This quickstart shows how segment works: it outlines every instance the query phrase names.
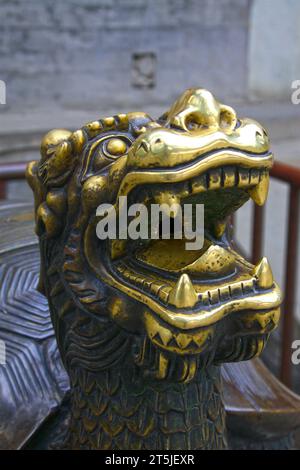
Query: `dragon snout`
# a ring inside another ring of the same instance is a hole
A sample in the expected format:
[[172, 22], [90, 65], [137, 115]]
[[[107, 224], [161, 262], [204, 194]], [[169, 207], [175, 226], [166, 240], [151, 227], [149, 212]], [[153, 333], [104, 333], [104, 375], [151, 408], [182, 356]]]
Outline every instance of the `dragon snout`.
[[235, 128], [237, 121], [236, 113], [233, 108], [230, 107], [218, 102], [210, 91], [200, 88], [195, 90], [191, 89], [186, 91], [182, 97], [177, 101], [176, 101], [167, 114], [167, 126], [168, 126], [187, 131], [192, 131], [210, 128], [216, 131], [221, 129], [231, 131]]

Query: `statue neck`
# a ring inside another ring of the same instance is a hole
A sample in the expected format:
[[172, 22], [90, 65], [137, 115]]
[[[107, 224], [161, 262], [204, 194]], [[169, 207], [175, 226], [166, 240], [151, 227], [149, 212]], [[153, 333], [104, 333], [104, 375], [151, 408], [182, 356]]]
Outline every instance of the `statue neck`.
[[112, 368], [96, 374], [92, 372], [77, 369], [71, 373], [72, 387], [72, 414], [68, 446], [74, 449], [121, 449], [125, 450], [144, 449], [157, 450], [161, 449], [170, 450], [222, 449], [226, 448], [225, 427], [225, 414], [222, 402], [219, 367], [213, 366], [200, 370], [191, 383], [183, 384], [145, 380], [138, 369], [134, 366], [130, 368]]

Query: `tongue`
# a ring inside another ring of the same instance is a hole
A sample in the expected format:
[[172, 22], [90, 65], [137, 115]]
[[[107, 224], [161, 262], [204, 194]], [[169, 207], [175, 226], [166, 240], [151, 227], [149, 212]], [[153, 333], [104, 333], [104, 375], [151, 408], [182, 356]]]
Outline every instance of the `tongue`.
[[214, 275], [227, 274], [234, 271], [234, 259], [233, 255], [223, 248], [217, 245], [213, 245], [211, 241], [205, 240], [202, 250], [186, 250], [185, 247], [186, 240], [182, 239], [178, 240], [171, 239], [169, 240], [159, 240], [153, 241], [145, 247], [138, 250], [135, 256], [137, 260], [157, 269], [172, 272], [188, 272], [197, 275], [201, 274], [210, 275]]

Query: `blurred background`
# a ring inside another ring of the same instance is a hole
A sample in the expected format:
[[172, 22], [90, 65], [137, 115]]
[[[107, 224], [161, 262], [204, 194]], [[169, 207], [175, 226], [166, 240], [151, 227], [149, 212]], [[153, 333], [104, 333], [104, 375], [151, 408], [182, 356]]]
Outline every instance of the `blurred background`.
[[[0, 163], [17, 162], [38, 158], [39, 144], [42, 135], [52, 127], [78, 128], [88, 121], [124, 111], [144, 110], [154, 117], [158, 116], [188, 87], [205, 87], [212, 91], [220, 101], [235, 107], [239, 115], [255, 118], [269, 130], [276, 161], [293, 167], [288, 174], [300, 180], [300, 104], [292, 104], [292, 97], [296, 80], [300, 80], [300, 0], [26, 0], [0, 0], [0, 78], [3, 82], [0, 100]], [[288, 324], [285, 330], [288, 352], [284, 363], [280, 364], [282, 334], [275, 335], [266, 353], [266, 361], [290, 385], [293, 378], [284, 374], [291, 361], [291, 339], [300, 339], [300, 316], [299, 261], [295, 241], [298, 237], [298, 184], [288, 176], [283, 180], [281, 169], [271, 181], [270, 196], [264, 212], [257, 212], [255, 229], [253, 231], [253, 206], [250, 202], [235, 216], [235, 235], [250, 258], [257, 258], [261, 251], [270, 259], [276, 278], [285, 291], [290, 284], [292, 292], [288, 293]], [[20, 180], [2, 184], [2, 198], [24, 200], [33, 198], [24, 182]], [[300, 389], [300, 365], [292, 367], [295, 388]]]

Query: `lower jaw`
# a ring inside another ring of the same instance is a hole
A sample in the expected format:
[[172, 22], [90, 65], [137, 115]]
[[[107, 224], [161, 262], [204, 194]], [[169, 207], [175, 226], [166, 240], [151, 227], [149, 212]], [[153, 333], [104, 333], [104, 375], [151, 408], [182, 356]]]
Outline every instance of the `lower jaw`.
[[[222, 260], [225, 267], [227, 262], [227, 271], [222, 271], [209, 274], [203, 272], [203, 267], [217, 265], [217, 259], [218, 253], [211, 253], [202, 264], [200, 271], [200, 276], [189, 272], [194, 263], [179, 270], [180, 263], [172, 269], [155, 264], [159, 257], [153, 259], [145, 257], [146, 264], [139, 258], [129, 262], [120, 260], [113, 264], [113, 285], [130, 297], [144, 304], [146, 311], [153, 312], [154, 317], [173, 328], [177, 328], [187, 333], [194, 329], [213, 326], [227, 316], [244, 311], [252, 311], [259, 314], [263, 318], [262, 313], [276, 309], [281, 303], [281, 293], [277, 283], [268, 280], [268, 283], [257, 275], [257, 269], [261, 262], [256, 267], [250, 264], [228, 246], [223, 249], [221, 244], [214, 245], [210, 244], [210, 248], [218, 248], [226, 254], [229, 260], [224, 262], [224, 254]], [[179, 300], [172, 295], [177, 288], [179, 279], [186, 275], [191, 282], [194, 297], [190, 303], [184, 301], [181, 296]], [[204, 254], [196, 262], [201, 261], [210, 250], [205, 248]], [[161, 258], [170, 259], [163, 252]], [[173, 258], [177, 256], [175, 250]]]
[[[146, 311], [151, 311], [153, 315], [171, 327], [177, 328], [186, 332], [198, 328], [214, 326], [218, 322], [229, 315], [243, 311], [255, 311], [259, 316], [260, 312], [272, 311], [281, 305], [281, 293], [278, 286], [275, 282], [271, 288], [266, 290], [254, 288], [252, 294], [244, 295], [239, 291], [232, 293], [232, 297], [225, 301], [221, 302], [220, 300], [214, 304], [210, 301], [207, 305], [201, 304], [201, 301], [192, 308], [178, 309], [171, 305], [165, 304], [146, 293], [136, 289], [136, 287], [123, 282], [116, 277], [113, 276], [106, 281], [132, 299], [144, 304]], [[219, 285], [216, 290], [219, 291], [222, 289]], [[251, 282], [255, 282], [254, 278]]]
[[[206, 305], [199, 300], [192, 308], [179, 309], [162, 301], [154, 296], [144, 291], [129, 280], [124, 279], [116, 269], [112, 269], [112, 265], [107, 258], [107, 251], [105, 256], [108, 263], [104, 268], [103, 260], [99, 262], [98, 256], [94, 256], [97, 251], [97, 242], [90, 232], [94, 235], [93, 229], [89, 226], [86, 235], [87, 239], [96, 243], [86, 243], [86, 255], [87, 261], [97, 277], [103, 282], [125, 295], [127, 298], [137, 302], [144, 307], [144, 311], [150, 311], [156, 317], [170, 326], [187, 332], [193, 329], [212, 326], [229, 315], [233, 315], [237, 312], [246, 311], [250, 311], [260, 312], [273, 310], [280, 306], [281, 302], [281, 294], [278, 285], [274, 282], [272, 287], [268, 289], [262, 289], [255, 285], [255, 280], [248, 272], [247, 279], [254, 283], [254, 289], [252, 293], [246, 295], [240, 292], [232, 292], [232, 297], [227, 300], [214, 303], [214, 299], [210, 299], [210, 302]], [[216, 284], [215, 287], [221, 290], [221, 286]], [[228, 281], [224, 280], [224, 286], [228, 285]]]

